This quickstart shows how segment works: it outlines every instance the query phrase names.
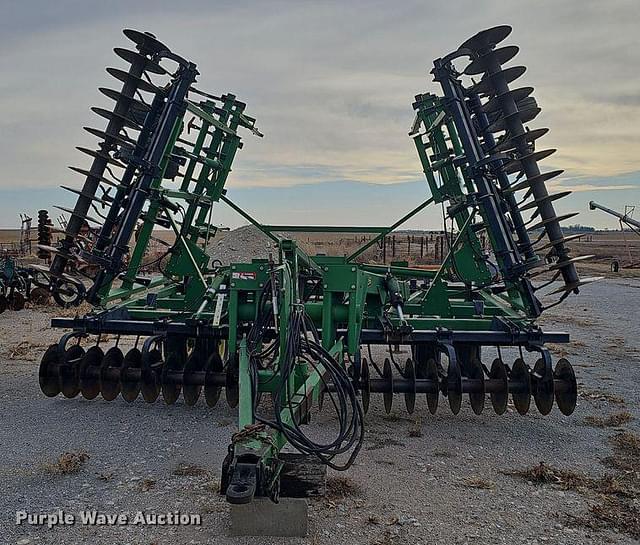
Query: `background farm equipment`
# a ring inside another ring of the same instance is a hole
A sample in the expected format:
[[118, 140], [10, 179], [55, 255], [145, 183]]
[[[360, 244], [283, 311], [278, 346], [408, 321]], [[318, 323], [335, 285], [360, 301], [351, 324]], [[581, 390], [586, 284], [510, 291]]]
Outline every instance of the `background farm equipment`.
[[[510, 396], [517, 413], [526, 414], [533, 400], [540, 413], [547, 415], [555, 404], [567, 416], [576, 408], [577, 388], [573, 368], [564, 357], [554, 365], [545, 344], [569, 342], [566, 332], [545, 332], [535, 323], [540, 314], [592, 280], [579, 278], [570, 252], [559, 222], [576, 214], [557, 216], [553, 203], [569, 193], [548, 194], [546, 183], [562, 171], [542, 172], [537, 163], [555, 151], [535, 148], [547, 130], [525, 127], [540, 111], [528, 88], [510, 88], [525, 67], [502, 67], [518, 53], [517, 46], [496, 47], [512, 30], [504, 25], [477, 34], [452, 53], [435, 61], [433, 72], [443, 94], [420, 93], [414, 103], [416, 117], [411, 132], [432, 195], [390, 226], [264, 225], [226, 196], [225, 185], [245, 128], [261, 137], [244, 104], [231, 94], [214, 95], [195, 88], [196, 65], [175, 54], [150, 34], [124, 30], [137, 51], [117, 48], [115, 53], [129, 64], [128, 70], [107, 69], [123, 86], [100, 91], [115, 102], [113, 110], [94, 108], [95, 113], [109, 121], [106, 129], [86, 128], [101, 140], [96, 150], [80, 149], [93, 159], [89, 169], [73, 167], [85, 180], [73, 208], [61, 243], [47, 273], [50, 290], [63, 306], [87, 299], [95, 309], [82, 317], [53, 319], [52, 326], [71, 329], [44, 354], [39, 371], [40, 388], [48, 396], [115, 399], [176, 402], [182, 393], [185, 404], [194, 406], [202, 395], [207, 405], [215, 407], [224, 391], [228, 404], [238, 408], [239, 431], [233, 436], [223, 468], [222, 489], [230, 503], [248, 503], [255, 495], [278, 499], [283, 465], [280, 450], [287, 444], [335, 469], [348, 469], [361, 449], [371, 394], [382, 394], [386, 411], [391, 411], [395, 393], [402, 394], [408, 412], [415, 411], [416, 395], [425, 395], [429, 411], [435, 413], [442, 397], [457, 414], [466, 394], [476, 415], [483, 411], [487, 397], [496, 414], [506, 413]], [[424, 268], [358, 262], [363, 253], [430, 205], [443, 210], [449, 249], [438, 267]], [[271, 257], [221, 266], [204, 251], [214, 232], [214, 206], [225, 203], [273, 241]], [[376, 235], [348, 256], [309, 255], [281, 234], [298, 232], [372, 233]], [[172, 230], [176, 240], [157, 261], [161, 276], [142, 275], [143, 258], [155, 226]], [[318, 440], [307, 425], [317, 404], [330, 408], [336, 415], [333, 437]], [[98, 265], [98, 273], [86, 284], [65, 272], [72, 259]], [[376, 346], [408, 345], [411, 357], [396, 362], [393, 349], [382, 362], [373, 355]], [[96, 238], [90, 249], [82, 249], [80, 230], [85, 220], [96, 226]], [[502, 350], [514, 346], [519, 356], [512, 362], [505, 361]], [[105, 335], [116, 341], [105, 347]]]
[[33, 272], [31, 269], [19, 266], [13, 258], [8, 255], [0, 258], [0, 314], [6, 310], [13, 310], [18, 311], [23, 309], [27, 300], [34, 296], [37, 301], [40, 294], [37, 292], [33, 293]]
[[626, 205], [624, 213], [618, 212], [593, 201], [590, 201], [589, 205], [591, 210], [600, 210], [617, 218], [620, 225], [620, 229], [625, 241], [626, 250], [628, 258], [628, 262], [622, 264], [616, 259], [611, 262], [611, 271], [618, 272], [619, 268], [636, 268], [640, 267], [640, 261], [633, 257], [631, 249], [627, 242], [625, 229], [629, 229], [635, 235], [640, 236], [640, 221], [635, 220], [631, 217], [636, 207]]

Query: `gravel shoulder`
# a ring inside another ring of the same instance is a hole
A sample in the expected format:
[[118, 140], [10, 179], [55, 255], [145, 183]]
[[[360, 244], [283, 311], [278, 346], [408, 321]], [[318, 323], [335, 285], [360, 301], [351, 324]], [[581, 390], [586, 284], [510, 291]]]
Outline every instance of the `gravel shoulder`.
[[[504, 473], [542, 463], [596, 477], [612, 471], [601, 460], [613, 454], [610, 438], [622, 430], [640, 433], [638, 403], [640, 345], [637, 316], [640, 290], [640, 279], [610, 279], [585, 287], [581, 295], [548, 312], [541, 323], [548, 330], [569, 330], [573, 343], [554, 347], [555, 358], [566, 356], [575, 366], [582, 393], [577, 410], [570, 418], [562, 417], [556, 408], [547, 418], [533, 410], [523, 418], [511, 408], [504, 416], [495, 416], [489, 406], [481, 416], [474, 416], [466, 400], [459, 416], [451, 415], [443, 400], [436, 416], [429, 415], [424, 398], [418, 400], [415, 414], [407, 415], [402, 397], [396, 395], [392, 412], [385, 415], [381, 398], [374, 397], [367, 418], [367, 439], [355, 466], [346, 473], [329, 473], [329, 496], [310, 502], [311, 529], [308, 539], [227, 538], [227, 506], [216, 493], [222, 461], [234, 427], [235, 413], [223, 403], [210, 410], [201, 402], [191, 409], [180, 400], [175, 406], [137, 402], [45, 398], [37, 384], [37, 364], [46, 346], [60, 335], [47, 326], [54, 310], [11, 312], [0, 314], [0, 472], [2, 480], [0, 542], [10, 544], [159, 544], [172, 543], [321, 544], [468, 543], [472, 542], [538, 544], [639, 543], [630, 536], [605, 529], [591, 529], [574, 521], [599, 501], [592, 494], [551, 484], [538, 485]], [[107, 513], [176, 511], [202, 514], [201, 526], [60, 526], [52, 528], [15, 525], [15, 512], [22, 509], [34, 513], [94, 509]], [[86, 452], [89, 456], [77, 473], [57, 474], [49, 467], [63, 452]], [[604, 416], [625, 411], [634, 419], [622, 426], [600, 428], [585, 424], [587, 416]], [[331, 423], [327, 413], [321, 413], [312, 424], [320, 433]], [[484, 359], [491, 362], [495, 354], [487, 349]], [[504, 353], [505, 360], [511, 362], [517, 354]]]

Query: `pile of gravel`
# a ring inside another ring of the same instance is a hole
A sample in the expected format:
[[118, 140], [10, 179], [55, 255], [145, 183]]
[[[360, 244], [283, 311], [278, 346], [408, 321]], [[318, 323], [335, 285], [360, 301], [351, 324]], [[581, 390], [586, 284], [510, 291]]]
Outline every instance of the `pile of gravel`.
[[248, 225], [236, 229], [232, 231], [224, 231], [218, 232], [213, 240], [209, 245], [206, 252], [211, 256], [212, 260], [219, 260], [223, 265], [227, 265], [233, 262], [249, 262], [253, 259], [267, 259], [271, 253], [277, 259], [277, 248], [273, 241], [258, 229], [252, 225]]

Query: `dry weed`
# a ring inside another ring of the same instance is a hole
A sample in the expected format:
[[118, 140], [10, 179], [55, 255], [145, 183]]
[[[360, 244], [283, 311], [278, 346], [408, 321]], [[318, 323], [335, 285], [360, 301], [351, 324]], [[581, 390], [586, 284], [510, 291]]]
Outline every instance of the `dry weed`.
[[628, 411], [619, 411], [621, 412], [614, 413], [604, 417], [590, 415], [585, 418], [585, 424], [591, 426], [600, 428], [613, 427], [619, 427], [631, 421], [633, 417]]
[[48, 473], [56, 475], [64, 475], [78, 473], [89, 458], [90, 457], [88, 453], [84, 451], [79, 451], [75, 452], [66, 452], [60, 455], [57, 461], [53, 463], [48, 463], [44, 464], [44, 470]]

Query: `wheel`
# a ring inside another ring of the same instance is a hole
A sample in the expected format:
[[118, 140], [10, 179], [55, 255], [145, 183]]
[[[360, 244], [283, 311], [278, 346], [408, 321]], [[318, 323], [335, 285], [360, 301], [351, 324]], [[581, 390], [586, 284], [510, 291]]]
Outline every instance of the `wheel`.
[[53, 298], [57, 304], [63, 308], [68, 308], [79, 305], [84, 298], [85, 290], [84, 286], [81, 284], [68, 281], [63, 281], [62, 283], [58, 284], [53, 292]]
[[25, 305], [26, 300], [23, 294], [17, 291], [12, 291], [14, 292], [10, 293], [7, 299], [8, 305], [9, 310], [19, 311], [23, 309]]
[[46, 288], [42, 287], [37, 287], [32, 289], [29, 295], [29, 299], [33, 304], [40, 305], [45, 305], [49, 303], [50, 299], [50, 293]]

